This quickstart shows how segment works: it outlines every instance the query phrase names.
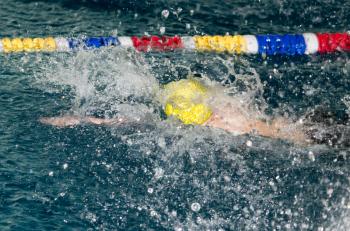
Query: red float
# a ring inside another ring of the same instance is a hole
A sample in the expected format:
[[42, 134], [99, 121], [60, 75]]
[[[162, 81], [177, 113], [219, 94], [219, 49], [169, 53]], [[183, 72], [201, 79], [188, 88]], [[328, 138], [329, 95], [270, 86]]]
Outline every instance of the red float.
[[338, 51], [350, 51], [350, 35], [346, 33], [318, 33], [317, 36], [319, 44], [318, 52], [321, 53], [330, 53]]
[[133, 44], [136, 50], [141, 51], [147, 52], [150, 51], [168, 51], [176, 49], [183, 48], [183, 44], [180, 37], [176, 36], [172, 37], [164, 36], [160, 37], [156, 36], [144, 36], [140, 38], [135, 36], [131, 37]]

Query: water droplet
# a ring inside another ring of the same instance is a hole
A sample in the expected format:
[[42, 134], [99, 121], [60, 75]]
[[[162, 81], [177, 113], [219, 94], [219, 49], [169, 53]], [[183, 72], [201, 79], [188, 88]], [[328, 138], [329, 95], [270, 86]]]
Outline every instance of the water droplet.
[[51, 176], [55, 175], [54, 174], [53, 171], [50, 171], [48, 175]]
[[158, 146], [164, 149], [166, 148], [166, 142], [164, 137], [159, 137], [158, 142]]
[[147, 192], [151, 194], [154, 192], [153, 188], [148, 188]]
[[163, 169], [158, 167], [159, 168], [155, 168], [155, 171], [154, 178], [157, 179], [161, 178], [164, 174], [164, 170]]
[[164, 18], [168, 18], [169, 14], [169, 11], [167, 10], [163, 10], [161, 13], [161, 14]]
[[246, 143], [247, 146], [250, 147], [252, 146], [252, 141], [250, 140], [249, 139]]
[[327, 192], [328, 197], [331, 197], [333, 193], [334, 189], [333, 191], [333, 188], [329, 188], [328, 187]]
[[156, 211], [152, 210], [150, 213], [151, 216], [153, 217], [157, 215]]
[[196, 203], [192, 203], [191, 206], [191, 210], [195, 212], [197, 212], [201, 209], [201, 205], [199, 203], [195, 202]]
[[63, 169], [67, 169], [68, 168], [68, 164], [66, 163], [64, 164], [63, 165]]
[[172, 212], [171, 210], [171, 214], [174, 218], [175, 217], [177, 216], [177, 212], [173, 210]]
[[230, 182], [231, 181], [231, 177], [226, 175], [224, 177], [225, 182]]
[[93, 222], [93, 223], [97, 221], [97, 216], [94, 214], [90, 212], [89, 211], [86, 215], [86, 219], [87, 219], [92, 222]]
[[273, 191], [277, 191], [277, 187], [273, 181], [270, 181], [269, 184], [271, 187]]
[[308, 152], [308, 157], [311, 161], [315, 161], [315, 156], [313, 152], [311, 151]]

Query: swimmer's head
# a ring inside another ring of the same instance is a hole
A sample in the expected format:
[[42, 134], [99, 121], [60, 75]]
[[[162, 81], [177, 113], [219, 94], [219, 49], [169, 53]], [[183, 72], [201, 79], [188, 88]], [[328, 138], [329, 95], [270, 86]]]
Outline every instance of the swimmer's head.
[[206, 103], [208, 96], [208, 91], [206, 87], [197, 80], [189, 79], [183, 79], [183, 80], [172, 82], [164, 86], [165, 99], [165, 114], [168, 116], [173, 116], [179, 119], [185, 124], [202, 124], [206, 122], [212, 115], [212, 111], [210, 107]]

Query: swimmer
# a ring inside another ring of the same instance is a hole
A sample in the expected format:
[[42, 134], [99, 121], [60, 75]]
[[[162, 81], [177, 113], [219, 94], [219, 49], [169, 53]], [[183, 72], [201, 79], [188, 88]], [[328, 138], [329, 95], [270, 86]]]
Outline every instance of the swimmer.
[[[238, 99], [227, 96], [216, 97], [215, 91], [204, 85], [200, 80], [194, 79], [185, 79], [176, 81], [163, 86], [159, 98], [160, 103], [163, 105], [163, 110], [168, 117], [174, 118], [187, 125], [206, 126], [225, 130], [236, 135], [251, 134], [278, 139], [288, 140], [300, 145], [305, 145], [315, 143], [322, 143], [321, 141], [324, 137], [320, 137], [319, 131], [310, 125], [303, 123], [301, 118], [297, 123], [281, 117], [275, 118], [270, 118], [249, 108]], [[62, 117], [42, 118], [39, 120], [43, 123], [60, 127], [70, 126], [74, 126], [82, 123], [100, 125], [119, 125], [127, 122], [127, 118], [106, 119], [93, 117], [63, 116]]]

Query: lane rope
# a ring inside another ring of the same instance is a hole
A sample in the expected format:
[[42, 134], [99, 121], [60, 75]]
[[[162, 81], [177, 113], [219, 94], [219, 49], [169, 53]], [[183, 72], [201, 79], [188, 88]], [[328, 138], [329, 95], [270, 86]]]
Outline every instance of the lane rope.
[[75, 51], [81, 49], [95, 49], [105, 47], [118, 47], [132, 48], [142, 52], [147, 52], [154, 51], [163, 52], [177, 50], [184, 50], [204, 52], [216, 52], [220, 53], [225, 52], [233, 54], [250, 54], [273, 55], [284, 55], [289, 56], [320, 53], [320, 54], [340, 52], [350, 52], [350, 37], [349, 33], [305, 33], [303, 34], [295, 34], [275, 35], [271, 34], [265, 35], [226, 35], [222, 36], [218, 35], [211, 36], [207, 35], [203, 36], [186, 36], [182, 37], [178, 36], [149, 36], [115, 37], [111, 36], [105, 37], [91, 37], [79, 39], [75, 38], [54, 37], [38, 38], [4, 38], [0, 39], [0, 53], [37, 52], [62, 52]]

